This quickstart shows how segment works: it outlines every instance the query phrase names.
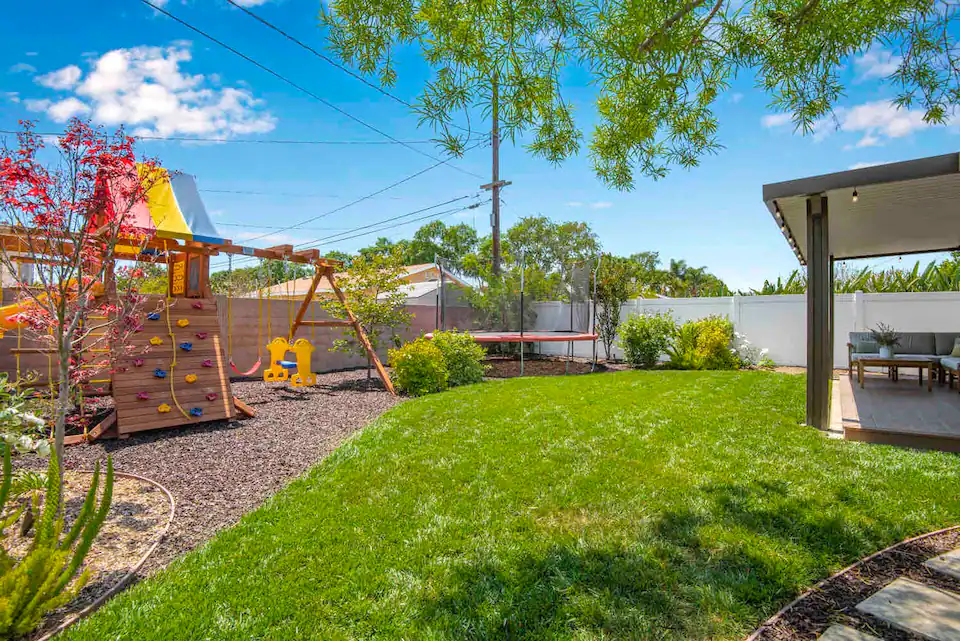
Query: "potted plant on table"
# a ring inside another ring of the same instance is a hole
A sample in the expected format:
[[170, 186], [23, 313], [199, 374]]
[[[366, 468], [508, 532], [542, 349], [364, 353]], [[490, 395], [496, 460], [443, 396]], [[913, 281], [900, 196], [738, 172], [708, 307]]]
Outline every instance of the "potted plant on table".
[[873, 338], [879, 347], [879, 354], [881, 358], [892, 358], [894, 354], [894, 348], [900, 345], [900, 335], [891, 327], [881, 322], [877, 324], [876, 328], [870, 330]]

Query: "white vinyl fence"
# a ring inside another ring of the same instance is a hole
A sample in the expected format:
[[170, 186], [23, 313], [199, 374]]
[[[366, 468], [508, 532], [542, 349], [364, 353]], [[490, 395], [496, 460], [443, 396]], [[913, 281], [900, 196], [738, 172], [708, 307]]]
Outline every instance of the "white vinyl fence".
[[[767, 356], [780, 365], [805, 366], [806, 352], [806, 298], [803, 294], [777, 296], [740, 296], [708, 298], [662, 299], [639, 299], [628, 301], [621, 309], [621, 320], [635, 313], [670, 312], [679, 323], [712, 315], [726, 316], [753, 345], [769, 350]], [[836, 367], [846, 367], [848, 334], [852, 331], [866, 331], [881, 321], [899, 331], [960, 332], [960, 292], [933, 292], [926, 293], [864, 294], [840, 294], [835, 297], [835, 330], [834, 361]], [[535, 330], [566, 329], [569, 325], [569, 307], [563, 303], [538, 303]], [[542, 352], [550, 354], [567, 353], [567, 343], [543, 343]], [[585, 357], [592, 357], [592, 344], [575, 342], [575, 355]], [[598, 353], [601, 359], [604, 355], [602, 343], [598, 341]], [[619, 358], [622, 352], [614, 346], [613, 356]]]

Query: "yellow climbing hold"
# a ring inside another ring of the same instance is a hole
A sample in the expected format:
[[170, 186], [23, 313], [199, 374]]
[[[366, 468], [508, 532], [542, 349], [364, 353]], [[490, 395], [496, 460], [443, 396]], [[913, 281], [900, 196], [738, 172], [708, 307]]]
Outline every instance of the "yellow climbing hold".
[[193, 374], [189, 374], [185, 376], [185, 381], [188, 383], [195, 383], [198, 379], [197, 375]]
[[171, 406], [165, 403], [160, 405], [157, 409], [159, 413], [169, 413], [171, 410]]
[[149, 341], [151, 345], [157, 346], [163, 344], [163, 339], [157, 336], [153, 336]]
[[191, 322], [187, 319], [181, 319], [177, 321], [177, 325], [180, 327], [187, 327], [190, 323]]

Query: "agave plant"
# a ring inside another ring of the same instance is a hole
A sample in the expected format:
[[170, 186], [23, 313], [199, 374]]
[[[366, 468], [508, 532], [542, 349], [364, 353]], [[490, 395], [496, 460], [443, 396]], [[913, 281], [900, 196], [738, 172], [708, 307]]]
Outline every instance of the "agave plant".
[[[0, 639], [10, 639], [26, 634], [35, 628], [46, 613], [69, 602], [88, 581], [88, 571], [77, 574], [109, 511], [113, 488], [113, 462], [108, 458], [106, 476], [101, 499], [97, 502], [101, 476], [99, 462], [94, 471], [92, 482], [76, 520], [65, 534], [59, 466], [56, 456], [50, 456], [42, 504], [33, 541], [24, 556], [15, 559], [4, 546], [0, 546]], [[0, 506], [4, 507], [0, 521], [0, 540], [5, 540], [4, 531], [18, 520], [32, 506], [18, 502], [11, 505], [11, 496], [15, 488], [10, 447], [3, 447], [3, 473], [0, 485]], [[21, 487], [32, 488], [38, 478], [21, 477]]]

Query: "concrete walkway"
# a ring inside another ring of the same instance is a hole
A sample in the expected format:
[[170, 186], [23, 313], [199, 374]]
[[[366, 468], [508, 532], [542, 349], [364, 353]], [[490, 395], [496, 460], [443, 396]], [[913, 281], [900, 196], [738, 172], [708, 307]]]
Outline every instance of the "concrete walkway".
[[[856, 606], [857, 612], [872, 617], [896, 629], [918, 638], [933, 641], [960, 641], [960, 594], [902, 577], [895, 580]], [[843, 625], [833, 625], [819, 637], [824, 641], [880, 641], [884, 638], [882, 632], [871, 627], [867, 618], [862, 628], [858, 629]], [[953, 579], [960, 577], [960, 548], [926, 561], [924, 565], [931, 570]]]

